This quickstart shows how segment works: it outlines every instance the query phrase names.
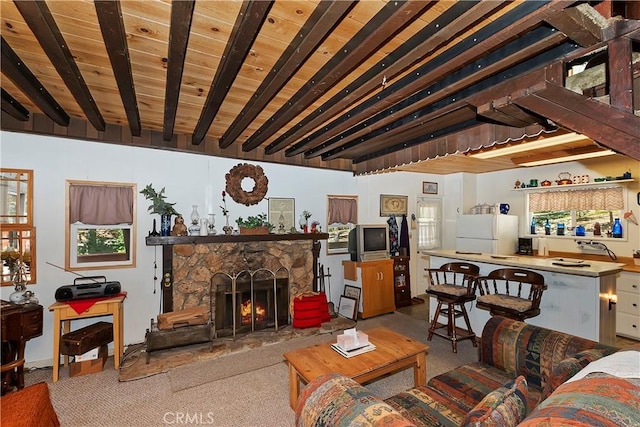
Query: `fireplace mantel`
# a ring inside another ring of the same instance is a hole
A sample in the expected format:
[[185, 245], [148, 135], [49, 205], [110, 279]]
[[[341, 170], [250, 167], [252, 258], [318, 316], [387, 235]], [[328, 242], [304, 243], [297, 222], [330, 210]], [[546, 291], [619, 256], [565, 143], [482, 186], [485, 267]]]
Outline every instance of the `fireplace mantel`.
[[310, 240], [328, 240], [328, 233], [296, 233], [294, 234], [274, 234], [252, 235], [223, 235], [201, 236], [150, 236], [146, 237], [146, 246], [152, 246], [163, 245], [186, 244], [226, 243], [235, 243], [261, 241]]
[[318, 268], [318, 260], [321, 246], [320, 241], [328, 239], [328, 233], [297, 233], [293, 234], [236, 235], [194, 236], [150, 236], [146, 237], [146, 246], [162, 246], [163, 255], [162, 264], [162, 311], [166, 313], [174, 310], [173, 288], [174, 284], [174, 273], [173, 269], [174, 251], [174, 246], [181, 247], [180, 245], [191, 245], [232, 244], [251, 244], [257, 242], [263, 242], [269, 245], [277, 244], [280, 241], [298, 241], [303, 240], [312, 241], [313, 267], [313, 285], [316, 286], [318, 282], [317, 272]]

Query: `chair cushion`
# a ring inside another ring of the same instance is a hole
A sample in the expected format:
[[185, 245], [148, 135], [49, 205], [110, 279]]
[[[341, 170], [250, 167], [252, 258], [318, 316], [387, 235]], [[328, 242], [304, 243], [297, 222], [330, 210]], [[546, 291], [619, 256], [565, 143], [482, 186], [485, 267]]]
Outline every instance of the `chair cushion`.
[[477, 302], [482, 304], [495, 306], [517, 311], [521, 313], [531, 309], [532, 307], [532, 301], [525, 299], [506, 295], [496, 294], [492, 294], [488, 295], [482, 295], [477, 298]]
[[489, 426], [504, 427], [515, 426], [521, 422], [526, 416], [527, 412], [527, 398], [528, 392], [526, 380], [522, 375], [490, 393], [469, 412], [461, 425], [467, 427], [491, 427]]
[[431, 285], [427, 291], [427, 293], [442, 294], [452, 296], [464, 296], [468, 294], [468, 290], [467, 287], [452, 285], [444, 284], [439, 285]]
[[535, 410], [519, 425], [524, 427], [557, 426], [597, 426], [604, 427], [640, 425], [640, 379], [619, 378], [605, 373], [593, 373], [580, 380], [568, 382], [558, 387], [554, 393], [538, 405]]

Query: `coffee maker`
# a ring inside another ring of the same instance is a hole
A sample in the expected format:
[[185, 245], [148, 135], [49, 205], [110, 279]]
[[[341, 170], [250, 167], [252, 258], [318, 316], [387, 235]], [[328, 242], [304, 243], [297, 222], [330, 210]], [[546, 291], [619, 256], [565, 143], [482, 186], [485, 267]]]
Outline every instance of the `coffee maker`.
[[533, 255], [533, 242], [532, 238], [519, 238], [518, 241], [518, 254], [523, 255]]

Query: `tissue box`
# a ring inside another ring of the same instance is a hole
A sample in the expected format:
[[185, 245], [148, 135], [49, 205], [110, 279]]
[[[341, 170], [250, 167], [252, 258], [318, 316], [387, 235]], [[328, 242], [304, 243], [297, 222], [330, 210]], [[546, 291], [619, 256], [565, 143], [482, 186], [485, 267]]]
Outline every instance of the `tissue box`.
[[337, 336], [337, 342], [340, 347], [346, 351], [365, 346], [369, 344], [368, 336], [365, 332], [357, 331], [357, 338], [349, 335], [341, 334]]

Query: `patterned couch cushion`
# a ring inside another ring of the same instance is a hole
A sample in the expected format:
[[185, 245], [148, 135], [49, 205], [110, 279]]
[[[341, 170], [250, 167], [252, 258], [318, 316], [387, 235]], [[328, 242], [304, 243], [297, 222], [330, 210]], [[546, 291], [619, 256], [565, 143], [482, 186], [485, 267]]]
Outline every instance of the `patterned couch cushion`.
[[591, 427], [636, 426], [640, 425], [640, 379], [630, 379], [620, 378], [604, 373], [592, 373], [583, 379], [566, 383], [558, 387], [552, 395], [542, 402], [538, 406], [519, 426], [525, 427], [578, 426]]
[[567, 358], [560, 362], [553, 370], [552, 374], [549, 378], [542, 393], [541, 400], [545, 399], [559, 386], [564, 383], [593, 361], [602, 358], [605, 352], [603, 349], [590, 349], [578, 353], [572, 357]]
[[296, 425], [308, 427], [313, 426], [321, 426], [344, 427], [357, 425], [362, 426], [408, 427], [414, 425], [389, 405], [353, 380], [349, 378], [336, 373], [330, 373], [319, 377], [309, 383], [301, 392], [296, 410]]
[[391, 406], [416, 425], [425, 426], [457, 427], [461, 424], [469, 409], [466, 405], [458, 401], [452, 400], [450, 396], [436, 389], [426, 386], [414, 388], [404, 392], [399, 393], [385, 400]]
[[554, 368], [563, 360], [587, 349], [602, 349], [604, 355], [613, 354], [617, 348], [568, 334], [497, 316], [492, 316], [483, 329], [481, 344], [481, 362], [503, 370], [513, 378], [524, 374], [531, 392], [532, 388], [542, 391], [545, 387], [547, 380], [551, 377]]
[[519, 376], [516, 380], [510, 382], [488, 394], [478, 405], [468, 413], [462, 424], [465, 427], [508, 427], [515, 426], [525, 418], [527, 413], [527, 397], [528, 393], [526, 380], [523, 376]]

